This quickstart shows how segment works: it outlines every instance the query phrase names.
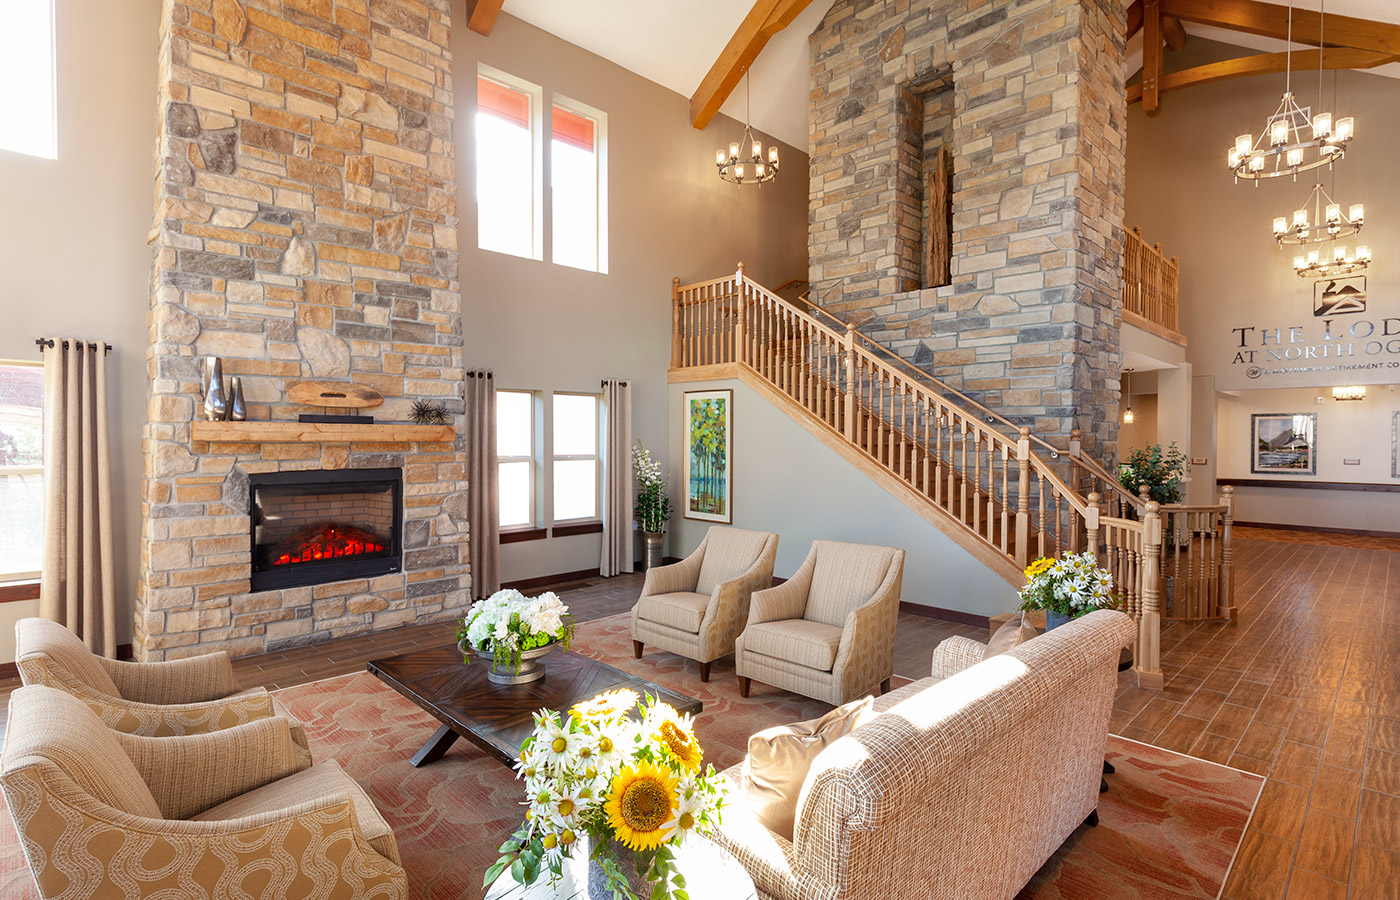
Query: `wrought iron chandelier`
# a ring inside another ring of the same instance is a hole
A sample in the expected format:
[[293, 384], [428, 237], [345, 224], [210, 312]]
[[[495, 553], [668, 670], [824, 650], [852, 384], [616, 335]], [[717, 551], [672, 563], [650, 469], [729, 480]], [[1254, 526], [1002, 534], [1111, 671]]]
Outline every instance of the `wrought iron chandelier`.
[[[1364, 223], [1364, 204], [1351, 204], [1347, 214], [1343, 214], [1341, 205], [1333, 201], [1319, 182], [1314, 187], [1304, 205], [1293, 213], [1291, 223], [1287, 217], [1276, 217], [1273, 222], [1274, 237], [1280, 245], [1303, 245], [1333, 241], [1358, 234]], [[1313, 209], [1310, 216], [1308, 206]]]
[[[769, 148], [766, 162], [763, 156], [762, 143], [754, 138], [749, 123], [749, 75], [745, 73], [746, 104], [745, 117], [746, 123], [741, 141], [731, 143], [727, 151], [722, 148], [716, 151], [716, 163], [719, 175], [723, 181], [739, 185], [762, 184], [771, 181], [776, 177], [780, 166], [778, 149], [775, 145]], [[751, 153], [747, 158], [742, 158], [741, 153]]]
[[1319, 250], [1311, 250], [1305, 255], [1295, 256], [1293, 264], [1296, 273], [1303, 278], [1339, 277], [1357, 274], [1365, 270], [1371, 261], [1371, 251], [1367, 245], [1359, 245], [1354, 253], [1345, 245], [1335, 245], [1330, 255], [1324, 256]]
[[[1277, 111], [1266, 120], [1265, 128], [1257, 139], [1249, 133], [1239, 135], [1227, 155], [1229, 166], [1237, 182], [1241, 178], [1259, 183], [1263, 180], [1284, 176], [1296, 178], [1299, 173], [1334, 164], [1345, 156], [1346, 147], [1355, 134], [1355, 122], [1351, 116], [1334, 119], [1332, 112], [1320, 112], [1310, 116], [1299, 106], [1291, 89], [1292, 4], [1290, 0], [1288, 11], [1288, 46], [1286, 52], [1286, 89]], [[1319, 63], [1319, 101], [1323, 66], [1322, 28], [1324, 4], [1320, 6]]]

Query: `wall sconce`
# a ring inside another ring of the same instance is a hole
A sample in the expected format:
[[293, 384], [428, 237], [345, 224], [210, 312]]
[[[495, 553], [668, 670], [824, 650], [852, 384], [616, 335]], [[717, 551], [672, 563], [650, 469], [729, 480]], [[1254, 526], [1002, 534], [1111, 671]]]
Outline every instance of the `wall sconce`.
[[1366, 396], [1366, 390], [1365, 386], [1341, 386], [1332, 388], [1332, 395], [1334, 400], [1339, 401], [1355, 401], [1364, 400]]

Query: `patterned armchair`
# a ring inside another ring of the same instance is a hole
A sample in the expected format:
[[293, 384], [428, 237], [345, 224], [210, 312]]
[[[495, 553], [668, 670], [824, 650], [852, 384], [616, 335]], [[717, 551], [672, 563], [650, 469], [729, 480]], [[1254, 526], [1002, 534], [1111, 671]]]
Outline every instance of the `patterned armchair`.
[[708, 682], [711, 661], [734, 652], [735, 642], [749, 614], [750, 595], [771, 585], [779, 535], [727, 527], [712, 526], [698, 548], [682, 562], [648, 570], [642, 593], [632, 612], [632, 632], [635, 657], [640, 658], [647, 643], [700, 662], [701, 681]]
[[16, 664], [24, 685], [43, 685], [63, 690], [81, 699], [107, 727], [123, 733], [157, 737], [206, 733], [277, 715], [290, 721], [294, 739], [302, 748], [308, 747], [304, 731], [284, 707], [261, 687], [243, 691], [237, 682], [227, 653], [219, 652], [166, 662], [141, 663], [110, 660], [92, 653], [76, 635], [61, 625], [42, 618], [25, 618], [16, 622]]
[[362, 789], [333, 761], [311, 766], [308, 753], [293, 741], [288, 721], [274, 716], [206, 734], [152, 738], [109, 731], [83, 701], [62, 691], [40, 685], [19, 688], [10, 698], [8, 730], [0, 764], [0, 782], [41, 898], [95, 897], [110, 898], [176, 897], [203, 900], [219, 897], [407, 900], [407, 883], [393, 834]]
[[[963, 640], [945, 641], [934, 654], [934, 675], [875, 699], [876, 717], [830, 745], [813, 761], [797, 803], [793, 841], [768, 830], [741, 799], [727, 807], [715, 840], [736, 856], [766, 900], [1010, 900], [1081, 823], [1095, 824], [1101, 771], [1117, 677], [1118, 654], [1137, 634], [1130, 617], [1115, 611], [1097, 611], [981, 663], [981, 644]], [[746, 795], [745, 761], [725, 771], [737, 798]]]
[[742, 696], [748, 696], [752, 679], [837, 705], [887, 687], [893, 672], [893, 650], [901, 588], [904, 550], [823, 540], [814, 542], [807, 558], [793, 577], [779, 586], [753, 594], [747, 625], [736, 643], [736, 665]]

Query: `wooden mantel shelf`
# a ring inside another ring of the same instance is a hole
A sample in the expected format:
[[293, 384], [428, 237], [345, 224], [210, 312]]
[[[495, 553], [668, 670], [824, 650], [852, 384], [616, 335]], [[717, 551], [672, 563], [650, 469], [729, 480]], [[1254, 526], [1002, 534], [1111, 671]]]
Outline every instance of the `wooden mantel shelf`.
[[290, 443], [297, 442], [338, 443], [351, 442], [445, 442], [454, 440], [455, 433], [452, 425], [374, 424], [342, 424], [256, 421], [211, 421], [197, 420], [191, 424], [191, 438], [196, 441], [245, 443], [264, 442]]

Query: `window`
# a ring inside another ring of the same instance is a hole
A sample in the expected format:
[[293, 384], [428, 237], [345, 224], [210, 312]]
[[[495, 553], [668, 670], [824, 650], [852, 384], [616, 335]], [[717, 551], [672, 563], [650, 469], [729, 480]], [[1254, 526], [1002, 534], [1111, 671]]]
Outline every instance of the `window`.
[[603, 273], [607, 272], [606, 195], [606, 114], [557, 95], [552, 110], [551, 167], [552, 259], [557, 264]]
[[556, 393], [553, 397], [553, 522], [598, 518], [599, 505], [598, 414], [598, 396]]
[[43, 369], [37, 364], [0, 362], [0, 510], [5, 511], [0, 517], [0, 582], [37, 577], [41, 566], [43, 530]]
[[56, 147], [53, 0], [5, 0], [0, 6], [0, 80], [0, 149], [51, 159], [57, 158]]
[[529, 527], [534, 524], [534, 397], [529, 391], [497, 391], [497, 435], [499, 478], [499, 523], [500, 528]]
[[540, 212], [541, 159], [538, 122], [542, 92], [540, 88], [481, 65], [478, 78], [478, 104], [475, 122], [476, 136], [476, 190], [478, 221], [478, 246], [482, 249], [541, 260], [542, 226]]

